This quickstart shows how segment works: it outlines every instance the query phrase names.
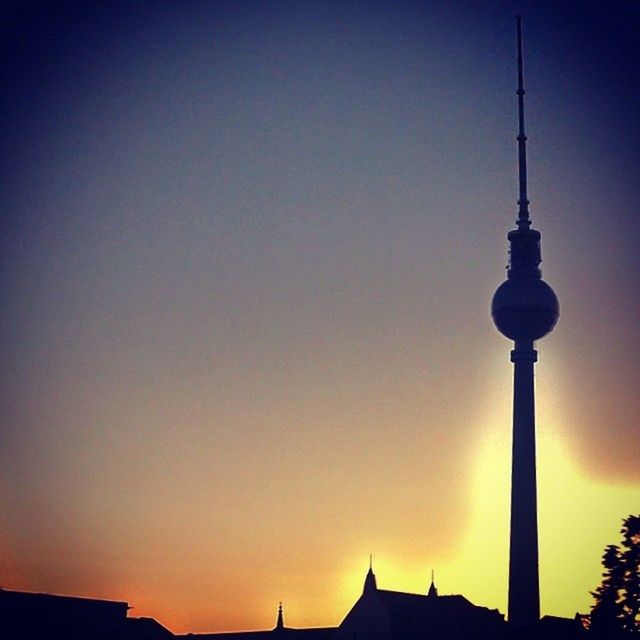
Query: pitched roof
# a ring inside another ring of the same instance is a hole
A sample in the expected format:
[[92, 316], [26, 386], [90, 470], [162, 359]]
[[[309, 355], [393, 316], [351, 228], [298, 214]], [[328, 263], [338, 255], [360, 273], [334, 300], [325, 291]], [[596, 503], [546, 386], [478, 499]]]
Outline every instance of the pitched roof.
[[503, 623], [503, 617], [498, 611], [474, 605], [462, 595], [446, 595], [434, 597], [423, 595], [382, 590], [378, 590], [377, 594], [388, 615], [391, 633], [393, 638], [404, 638], [423, 637], [425, 632], [432, 631], [437, 631], [447, 628], [452, 631], [490, 626]]

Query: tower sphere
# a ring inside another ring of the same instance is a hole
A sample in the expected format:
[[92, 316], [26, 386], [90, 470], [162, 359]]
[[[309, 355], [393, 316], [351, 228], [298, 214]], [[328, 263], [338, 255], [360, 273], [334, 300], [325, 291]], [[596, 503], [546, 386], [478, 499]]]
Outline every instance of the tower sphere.
[[551, 287], [540, 278], [511, 278], [500, 284], [493, 297], [491, 308], [493, 320], [498, 330], [507, 337], [513, 340], [536, 340], [545, 336], [554, 328], [559, 316], [559, 304], [556, 295]]

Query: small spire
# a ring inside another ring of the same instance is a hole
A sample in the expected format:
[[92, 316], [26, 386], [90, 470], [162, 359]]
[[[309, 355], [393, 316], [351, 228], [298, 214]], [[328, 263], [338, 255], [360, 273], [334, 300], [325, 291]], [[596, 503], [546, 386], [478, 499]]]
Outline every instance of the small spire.
[[523, 75], [523, 55], [522, 32], [522, 20], [520, 15], [517, 15], [517, 56], [518, 78], [518, 87], [517, 91], [518, 99], [519, 130], [517, 138], [518, 146], [519, 184], [518, 216], [517, 225], [519, 229], [526, 230], [530, 228], [531, 224], [528, 208], [529, 201], [527, 195], [526, 137], [524, 119], [524, 97], [525, 93]]
[[282, 602], [279, 603], [277, 618], [276, 629], [277, 630], [284, 629], [283, 615], [283, 611]]
[[375, 575], [372, 568], [372, 556], [370, 553], [369, 562], [369, 569], [365, 579], [363, 593], [371, 590], [377, 590], [377, 583]]
[[434, 571], [432, 568], [431, 573], [431, 583], [428, 592], [428, 597], [437, 597], [438, 593], [437, 589], [435, 585], [434, 576]]

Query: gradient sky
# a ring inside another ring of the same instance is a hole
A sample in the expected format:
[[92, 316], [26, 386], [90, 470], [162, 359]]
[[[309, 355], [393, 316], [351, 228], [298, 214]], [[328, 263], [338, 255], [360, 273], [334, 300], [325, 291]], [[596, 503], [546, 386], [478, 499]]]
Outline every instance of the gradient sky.
[[0, 9], [1, 60], [2, 428], [0, 435], [0, 586], [126, 600], [136, 615], [151, 615], [176, 632], [271, 627], [281, 599], [289, 626], [338, 624], [361, 590], [370, 552], [381, 587], [426, 593], [432, 567], [441, 593], [462, 593], [478, 604], [506, 609], [511, 402], [510, 344], [493, 327], [488, 311], [492, 293], [505, 276], [507, 236], [516, 216], [515, 13], [524, 13], [531, 213], [542, 236], [543, 274], [560, 298], [561, 317], [555, 332], [538, 344], [537, 387], [542, 613], [571, 616], [589, 608], [604, 545], [618, 541], [621, 519], [640, 508], [639, 277], [640, 13], [637, 3], [478, 2], [471, 5], [437, 2], [192, 2], [145, 3], [37, 2], [3, 3]]

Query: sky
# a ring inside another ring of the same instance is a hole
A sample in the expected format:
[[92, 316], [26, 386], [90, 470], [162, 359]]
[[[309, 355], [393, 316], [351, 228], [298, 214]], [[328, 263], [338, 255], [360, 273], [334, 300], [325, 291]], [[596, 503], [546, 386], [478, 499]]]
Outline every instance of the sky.
[[537, 396], [541, 613], [566, 616], [589, 610], [604, 547], [619, 540], [620, 521], [640, 506], [640, 363], [639, 164], [639, 8], [634, 2], [480, 2], [463, 5], [443, 2], [190, 1], [186, 3], [7, 2], [0, 7], [0, 134], [1, 274], [0, 583], [1, 587], [129, 601], [132, 615], [152, 616], [175, 632], [271, 628], [281, 600], [290, 627], [338, 625], [361, 591], [371, 552], [380, 588], [426, 593], [433, 567], [440, 593], [461, 593], [477, 604], [506, 611], [512, 373], [509, 342], [494, 329], [489, 312], [491, 296], [506, 274], [507, 234], [517, 212], [515, 14], [523, 13], [530, 208], [534, 226], [542, 232], [543, 276], [560, 298], [557, 329], [538, 343]]

